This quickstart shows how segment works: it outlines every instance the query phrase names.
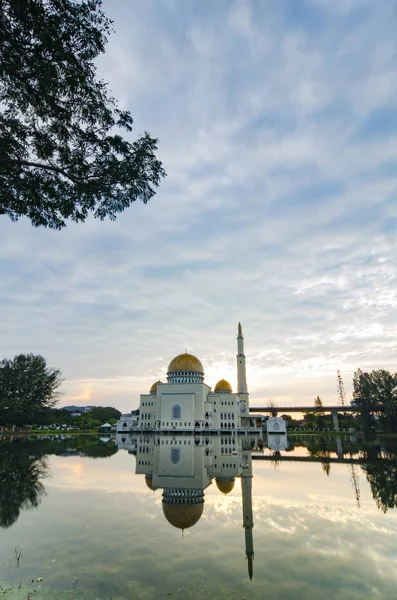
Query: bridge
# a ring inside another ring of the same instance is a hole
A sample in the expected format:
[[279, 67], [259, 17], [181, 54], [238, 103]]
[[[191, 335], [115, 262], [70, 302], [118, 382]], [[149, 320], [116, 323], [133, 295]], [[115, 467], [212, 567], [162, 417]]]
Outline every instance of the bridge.
[[264, 413], [276, 413], [280, 414], [297, 413], [307, 413], [311, 412], [318, 413], [331, 413], [333, 419], [333, 423], [335, 431], [339, 431], [338, 413], [347, 413], [360, 412], [358, 409], [350, 405], [312, 406], [295, 406], [279, 406], [249, 407], [250, 414], [257, 413], [263, 414]]
[[357, 464], [362, 465], [396, 464], [394, 460], [383, 458], [371, 459], [363, 457], [354, 458], [346, 457], [341, 458], [335, 457], [302, 456], [280, 455], [275, 456], [273, 455], [265, 455], [252, 453], [252, 460], [255, 460], [272, 462], [276, 461], [281, 462], [301, 462], [324, 463], [337, 464], [335, 463], [353, 465]]
[[323, 413], [328, 412], [333, 413], [356, 412], [360, 412], [360, 410], [350, 405], [340, 406], [342, 405], [324, 406], [319, 407], [317, 406], [276, 406], [272, 407], [268, 406], [262, 407], [249, 407], [250, 413], [271, 413], [275, 412], [280, 413], [292, 413], [297, 412], [301, 413], [314, 412], [318, 412]]

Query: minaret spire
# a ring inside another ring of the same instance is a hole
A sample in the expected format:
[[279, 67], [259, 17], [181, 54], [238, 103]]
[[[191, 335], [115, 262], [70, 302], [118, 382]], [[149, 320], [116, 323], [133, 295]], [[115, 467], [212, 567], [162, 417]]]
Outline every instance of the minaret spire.
[[238, 324], [237, 349], [237, 377], [238, 381], [237, 392], [239, 394], [248, 394], [246, 375], [246, 369], [244, 349], [244, 340], [241, 323]]

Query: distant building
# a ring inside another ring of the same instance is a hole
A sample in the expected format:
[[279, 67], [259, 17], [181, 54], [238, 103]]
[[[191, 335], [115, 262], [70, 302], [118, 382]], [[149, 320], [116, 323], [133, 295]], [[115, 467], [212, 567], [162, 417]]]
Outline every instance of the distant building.
[[112, 429], [112, 425], [108, 423], [106, 423], [102, 425], [101, 424], [100, 429], [105, 432], [110, 432]]
[[117, 425], [117, 432], [141, 431], [166, 432], [224, 432], [257, 430], [256, 419], [249, 416], [249, 396], [247, 387], [244, 342], [241, 325], [239, 323], [237, 341], [237, 392], [233, 392], [232, 386], [223, 378], [215, 385], [214, 392], [204, 381], [204, 369], [200, 359], [186, 352], [175, 357], [169, 364], [167, 374], [167, 382], [158, 381], [153, 384], [148, 394], [141, 394], [140, 399], [139, 414], [122, 415]]
[[267, 421], [266, 420], [267, 432], [269, 434], [276, 433], [274, 434], [286, 433], [287, 429], [286, 428], [286, 421], [281, 417], [269, 417]]
[[138, 431], [139, 419], [139, 415], [133, 415], [131, 412], [126, 414], [122, 414], [116, 426], [116, 431], [120, 433], [129, 433], [134, 431]]
[[71, 406], [68, 406], [60, 407], [57, 409], [67, 411], [74, 414], [72, 415], [74, 416], [84, 414], [97, 407], [92, 405], [88, 406], [69, 405]]

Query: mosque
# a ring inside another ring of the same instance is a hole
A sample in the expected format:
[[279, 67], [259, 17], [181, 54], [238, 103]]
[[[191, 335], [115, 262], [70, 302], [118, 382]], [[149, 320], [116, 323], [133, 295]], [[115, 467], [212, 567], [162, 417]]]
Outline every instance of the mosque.
[[246, 360], [244, 352], [244, 339], [241, 325], [239, 322], [237, 340], [237, 392], [233, 392], [232, 386], [223, 378], [215, 386], [213, 391], [204, 381], [204, 369], [200, 359], [186, 352], [175, 357], [168, 366], [166, 382], [158, 381], [153, 384], [148, 394], [141, 394], [138, 414], [129, 413], [121, 416], [117, 426], [117, 433], [126, 433], [136, 431], [181, 433], [200, 432], [212, 433], [257, 431], [256, 420], [249, 415], [249, 398], [246, 375]]
[[227, 495], [234, 489], [237, 477], [241, 479], [242, 515], [245, 543], [245, 552], [249, 578], [253, 578], [253, 561], [254, 557], [253, 534], [252, 483], [252, 446], [258, 441], [256, 436], [249, 435], [243, 436], [223, 434], [216, 436], [201, 434], [148, 434], [138, 431], [136, 435], [117, 434], [116, 441], [119, 448], [127, 450], [136, 457], [136, 474], [144, 475], [147, 486], [154, 491], [162, 488], [162, 508], [165, 519], [174, 527], [183, 531], [197, 524], [204, 512], [205, 490], [214, 482], [220, 493]]

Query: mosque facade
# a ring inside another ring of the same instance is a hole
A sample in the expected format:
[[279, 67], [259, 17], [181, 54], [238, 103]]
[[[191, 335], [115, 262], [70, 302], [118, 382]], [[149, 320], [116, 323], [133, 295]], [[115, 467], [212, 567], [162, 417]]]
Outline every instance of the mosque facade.
[[229, 382], [224, 379], [218, 380], [213, 391], [204, 381], [204, 369], [200, 359], [186, 352], [175, 357], [168, 366], [166, 382], [158, 381], [153, 384], [149, 392], [140, 396], [139, 414], [121, 415], [117, 428], [118, 433], [137, 431], [182, 433], [201, 432], [215, 433], [257, 431], [256, 420], [249, 415], [249, 398], [246, 374], [246, 358], [244, 352], [244, 339], [241, 325], [239, 322], [237, 340], [237, 390], [234, 392]]

